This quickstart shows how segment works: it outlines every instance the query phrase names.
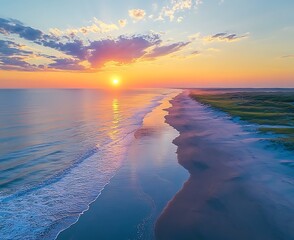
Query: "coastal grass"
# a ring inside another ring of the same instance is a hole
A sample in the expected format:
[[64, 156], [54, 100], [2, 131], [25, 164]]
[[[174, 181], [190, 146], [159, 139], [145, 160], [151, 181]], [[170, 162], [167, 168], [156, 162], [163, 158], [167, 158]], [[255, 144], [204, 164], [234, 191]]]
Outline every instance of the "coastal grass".
[[276, 138], [272, 139], [272, 142], [284, 145], [287, 149], [294, 150], [294, 92], [245, 92], [223, 93], [204, 93], [191, 92], [190, 97], [201, 103], [223, 111], [234, 117], [238, 117], [242, 120], [259, 125], [259, 131], [266, 133], [272, 133], [276, 135]]

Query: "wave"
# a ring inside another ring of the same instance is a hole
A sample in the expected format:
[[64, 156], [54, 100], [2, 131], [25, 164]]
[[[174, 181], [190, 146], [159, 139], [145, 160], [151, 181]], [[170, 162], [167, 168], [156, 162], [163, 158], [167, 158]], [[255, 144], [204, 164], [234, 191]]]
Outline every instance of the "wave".
[[134, 138], [134, 132], [142, 125], [144, 117], [156, 107], [159, 105], [161, 100], [170, 94], [160, 94], [152, 99], [145, 107], [138, 110], [128, 121], [127, 127], [123, 126], [116, 130], [117, 137], [87, 150], [81, 155], [67, 168], [48, 179], [34, 186], [0, 198], [0, 239], [55, 239], [59, 233], [78, 221], [81, 214], [89, 209], [89, 205], [98, 198], [102, 191], [121, 166], [125, 158], [128, 146]]

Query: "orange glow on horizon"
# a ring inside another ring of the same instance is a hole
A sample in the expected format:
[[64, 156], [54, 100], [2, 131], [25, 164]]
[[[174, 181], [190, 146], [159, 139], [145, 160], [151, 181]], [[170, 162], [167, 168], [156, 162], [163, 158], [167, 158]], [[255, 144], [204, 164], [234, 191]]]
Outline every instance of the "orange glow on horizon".
[[0, 71], [0, 88], [101, 88], [111, 90], [111, 91], [131, 88], [158, 87], [259, 87], [294, 87], [294, 71], [292, 63], [292, 59], [274, 59], [264, 56], [257, 57], [253, 60], [244, 53], [242, 58], [231, 53], [225, 59], [219, 52], [214, 56], [200, 55], [195, 58], [179, 59], [165, 58], [159, 59], [154, 62], [148, 61], [140, 61], [122, 66], [114, 65], [105, 66], [103, 70], [95, 72], [45, 72], [38, 72]]
[[[158, 88], [173, 87], [177, 88], [242, 87], [294, 87], [294, 70], [293, 35], [291, 3], [282, 4], [277, 1], [266, 9], [277, 15], [277, 24], [272, 24], [273, 19], [271, 14], [258, 14], [264, 10], [263, 4], [257, 2], [254, 6], [255, 11], [251, 11], [252, 5], [244, 2], [241, 9], [231, 1], [225, 4], [212, 3], [208, 4], [190, 0], [188, 4], [179, 8], [179, 1], [160, 1], [154, 5], [148, 1], [142, 1], [142, 5], [147, 9], [138, 9], [144, 14], [137, 19], [130, 13], [138, 8], [138, 3], [122, 4], [122, 12], [118, 15], [111, 3], [101, 1], [108, 14], [98, 11], [79, 11], [79, 21], [70, 21], [77, 15], [70, 11], [56, 15], [55, 11], [48, 11], [48, 18], [35, 18], [34, 0], [29, 7], [24, 2], [22, 7], [26, 10], [28, 18], [19, 16], [19, 8], [15, 8], [11, 0], [0, 6], [4, 16], [0, 33], [0, 88], [73, 88], [77, 89], [96, 88], [117, 92], [132, 88]], [[89, 5], [80, 1], [75, 8], [79, 9]], [[67, 4], [52, 4], [53, 8], [59, 9]], [[95, 10], [100, 4], [100, 0], [95, 1]], [[262, 23], [262, 32], [259, 24], [251, 24], [257, 21]], [[197, 14], [194, 14], [192, 4], [197, 8]], [[243, 14], [248, 12], [251, 17], [244, 18]], [[217, 20], [224, 15], [228, 16], [220, 21]], [[41, 3], [35, 7], [47, 6]], [[229, 27], [234, 19], [234, 27]], [[248, 7], [245, 12], [243, 7]]]

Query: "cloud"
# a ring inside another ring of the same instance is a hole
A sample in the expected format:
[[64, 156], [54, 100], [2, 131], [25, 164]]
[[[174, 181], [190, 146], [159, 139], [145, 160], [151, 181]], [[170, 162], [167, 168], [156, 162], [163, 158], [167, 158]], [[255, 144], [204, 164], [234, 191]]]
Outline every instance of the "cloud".
[[[68, 59], [61, 59], [54, 56], [44, 54], [34, 53], [33, 51], [23, 50], [24, 46], [13, 42], [9, 40], [0, 40], [0, 69], [5, 70], [31, 71], [42, 71], [45, 69], [71, 70], [81, 70], [86, 69], [79, 64], [80, 60]], [[47, 58], [53, 61], [53, 62], [47, 65], [49, 66], [30, 64], [32, 63], [26, 62], [30, 59], [33, 59], [39, 57]]]
[[110, 23], [112, 24], [108, 24], [102, 21], [95, 18], [94, 17], [94, 21], [98, 27], [100, 31], [100, 33], [104, 33], [109, 32], [116, 30], [118, 30], [118, 26], [114, 24]]
[[81, 65], [80, 66], [80, 61], [74, 59], [62, 58], [58, 58], [54, 60], [54, 63], [49, 64], [48, 67], [49, 68], [57, 69], [62, 70], [70, 70], [74, 71], [79, 70], [85, 70], [85, 67]]
[[17, 34], [22, 38], [33, 41], [40, 38], [42, 34], [43, 33], [39, 30], [34, 29], [30, 27], [25, 26], [20, 22], [16, 20], [12, 19], [6, 19], [0, 18], [0, 33], [8, 35], [9, 34]]
[[[77, 62], [87, 60], [89, 53], [87, 48], [82, 40], [78, 39], [72, 39], [69, 34], [67, 36], [62, 32], [57, 29], [51, 30], [51, 34], [47, 34], [39, 30], [25, 26], [19, 21], [11, 19], [4, 19], [0, 18], [0, 33], [7, 35], [16, 35], [35, 44], [47, 47], [61, 52], [69, 56], [69, 58], [75, 59], [75, 61], [71, 61], [67, 59], [56, 59], [56, 57], [24, 50], [22, 46], [11, 41], [5, 40], [1, 40], [0, 51], [1, 54], [0, 59], [1, 63], [0, 68], [7, 70], [23, 70], [30, 71], [43, 70], [43, 67], [32, 65], [27, 62], [27, 58], [30, 56], [40, 56], [48, 59], [51, 63], [46, 67], [49, 69], [79, 70], [82, 68], [76, 64]], [[29, 35], [30, 32], [32, 36]]]
[[[175, 15], [179, 12], [192, 9], [193, 8], [197, 8], [203, 2], [200, 0], [194, 0], [196, 1], [190, 0], [171, 0], [170, 4], [169, 6], [165, 6], [163, 7], [157, 20], [164, 20], [165, 17], [169, 18], [170, 21], [173, 21], [175, 17]], [[178, 17], [177, 19], [179, 19]]]
[[191, 52], [190, 55], [199, 55], [200, 53], [200, 51], [196, 51], [198, 50]]
[[212, 42], [232, 42], [241, 40], [248, 37], [249, 35], [249, 33], [243, 34], [244, 35], [239, 35], [235, 33], [220, 32], [213, 35], [206, 36], [202, 36], [201, 33], [196, 33], [192, 35], [191, 35], [187, 38], [191, 41], [195, 41]]
[[126, 19], [122, 19], [118, 21], [118, 22], [120, 26], [121, 28], [122, 26], [122, 28], [126, 26], [127, 22], [127, 20]]
[[18, 44], [14, 42], [7, 40], [8, 41], [0, 40], [0, 56], [11, 56], [16, 55], [27, 56], [33, 54], [33, 52], [31, 51], [24, 50], [22, 49], [23, 45]]
[[21, 70], [25, 71], [30, 70], [36, 70], [37, 66], [30, 65], [30, 64], [25, 61], [26, 58], [31, 57], [35, 54], [31, 51], [25, 50], [23, 48], [24, 46], [9, 40], [0, 40], [0, 69], [7, 70]]
[[24, 24], [17, 20], [13, 19], [6, 19], [0, 18], [0, 33], [1, 33], [7, 36], [15, 34], [16, 35], [24, 39], [35, 43], [40, 44], [47, 41], [57, 41], [61, 39], [59, 37], [52, 34], [48, 35], [37, 29], [35, 29], [31, 27], [25, 26]]
[[294, 54], [289, 54], [291, 55], [286, 55], [280, 57], [282, 58], [294, 58]]
[[145, 18], [146, 12], [142, 9], [132, 9], [130, 10], [129, 11], [129, 16], [133, 19], [137, 21], [142, 20]]
[[89, 47], [90, 51], [91, 51], [91, 55], [88, 60], [94, 68], [101, 67], [107, 62], [113, 61], [121, 64], [125, 64], [130, 63], [139, 59], [145, 55], [148, 48], [152, 46], [155, 46], [161, 43], [161, 40], [158, 34], [151, 34], [149, 35], [134, 35], [129, 37], [125, 36], [121, 36], [114, 40], [110, 39], [101, 40], [92, 42]]
[[[10, 40], [0, 40], [0, 69], [5, 70], [36, 71], [57, 71], [61, 70], [68, 71], [97, 71], [110, 62], [117, 64], [127, 64], [135, 62], [139, 60], [151, 60], [180, 50], [189, 43], [179, 42], [168, 45], [164, 45], [160, 34], [150, 32], [149, 34], [139, 35], [141, 34], [127, 36], [123, 35], [114, 38], [106, 37], [102, 39], [93, 41], [83, 40], [76, 35], [72, 36], [73, 32], [66, 35], [58, 29], [51, 29], [49, 34], [33, 28], [24, 25], [16, 20], [4, 20], [0, 18], [0, 34], [4, 35], [11, 35], [10, 38], [16, 35], [20, 38], [27, 40], [31, 43], [51, 49], [55, 50], [63, 54], [63, 56], [54, 51], [50, 55], [33, 50], [29, 51], [25, 46], [14, 42]], [[44, 61], [39, 65], [31, 64], [29, 61], [35, 58], [40, 58]], [[28, 35], [31, 31], [32, 36]]]
[[38, 66], [29, 64], [20, 57], [1, 57], [0, 60], [0, 69], [3, 70], [8, 70], [25, 71], [34, 71], [38, 70]]
[[105, 33], [117, 30], [119, 29], [117, 25], [112, 23], [109, 24], [97, 19], [98, 18], [94, 18], [89, 25], [78, 28], [70, 28], [63, 30], [61, 30], [57, 28], [53, 28], [49, 30], [51, 34], [58, 37], [63, 36], [67, 36], [72, 37], [77, 35], [78, 34], [86, 35], [92, 33]]
[[180, 50], [184, 47], [190, 43], [191, 42], [177, 42], [179, 43], [174, 43], [170, 45], [162, 46], [157, 46], [149, 53], [144, 56], [145, 58], [152, 59], [162, 56], [168, 55], [172, 53], [176, 52]]
[[229, 42], [238, 41], [247, 37], [248, 37], [249, 34], [248, 33], [243, 35], [238, 35], [234, 33], [232, 34], [224, 32], [222, 32], [209, 36], [205, 37], [204, 40], [208, 42], [219, 41], [224, 41]]
[[183, 21], [183, 17], [178, 17], [177, 20], [178, 24], [179, 23]]
[[65, 34], [64, 33], [64, 32], [57, 28], [53, 28], [49, 29], [50, 34], [54, 35], [55, 36], [59, 37]]
[[47, 47], [49, 47], [53, 49], [58, 50], [66, 54], [77, 58], [81, 60], [86, 60], [89, 54], [88, 50], [85, 46], [83, 41], [81, 40], [76, 39], [74, 40], [69, 42], [65, 42], [48, 40], [40, 41], [39, 43], [44, 46]]

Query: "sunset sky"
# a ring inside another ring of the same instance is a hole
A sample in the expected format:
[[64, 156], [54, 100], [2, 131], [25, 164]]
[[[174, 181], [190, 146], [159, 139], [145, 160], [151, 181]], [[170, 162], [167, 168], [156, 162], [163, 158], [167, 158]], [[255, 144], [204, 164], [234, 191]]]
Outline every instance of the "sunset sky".
[[113, 79], [120, 79], [121, 86], [130, 87], [294, 87], [294, 0], [277, 1], [255, 0], [169, 0], [163, 1], [123, 0], [52, 0], [48, 1], [32, 0], [1, 0], [0, 15], [0, 88], [59, 88], [94, 88], [107, 87]]

